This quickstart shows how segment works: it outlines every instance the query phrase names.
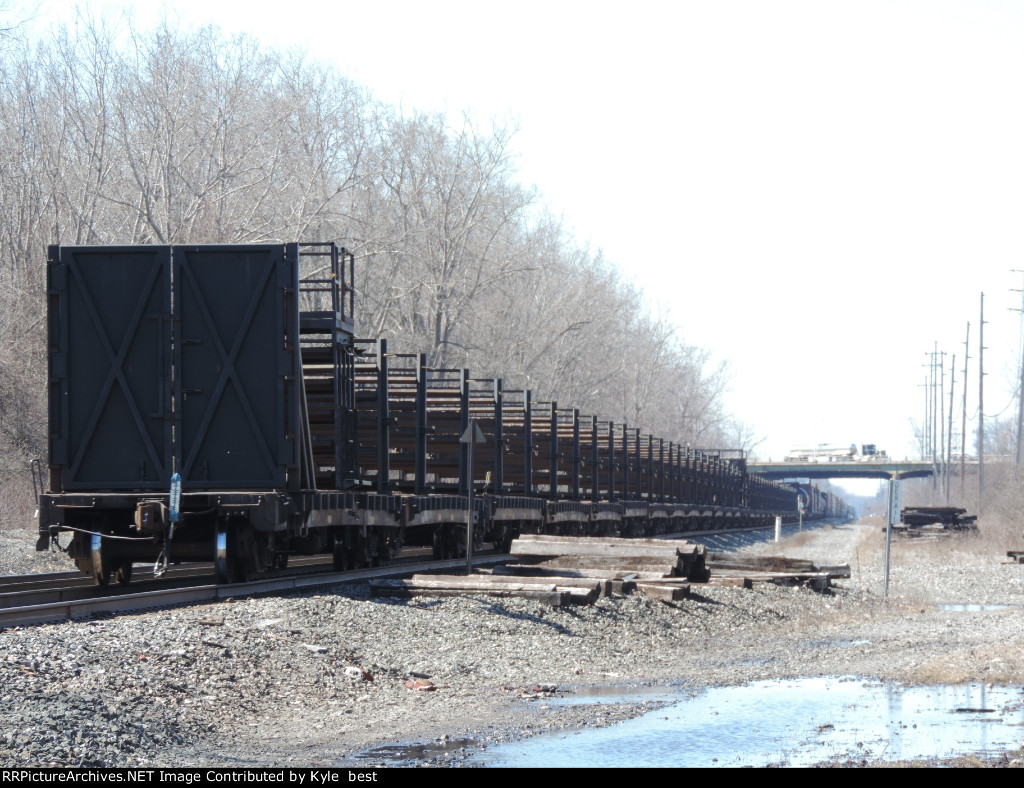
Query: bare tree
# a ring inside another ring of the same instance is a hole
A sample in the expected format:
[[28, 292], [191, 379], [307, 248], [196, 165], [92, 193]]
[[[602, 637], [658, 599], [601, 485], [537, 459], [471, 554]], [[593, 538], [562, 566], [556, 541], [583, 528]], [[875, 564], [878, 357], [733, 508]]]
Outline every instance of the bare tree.
[[17, 7], [11, 0], [0, 0], [0, 49], [9, 44], [28, 23], [38, 16], [39, 8], [39, 3], [29, 4], [23, 4]]
[[[360, 334], [392, 338], [394, 350], [428, 351], [432, 366], [470, 366], [476, 375], [501, 377], [545, 397], [690, 445], [754, 442], [753, 432], [725, 415], [721, 402], [728, 368], [712, 361], [709, 352], [686, 344], [666, 316], [651, 315], [640, 292], [601, 254], [577, 243], [561, 222], [541, 205], [536, 191], [517, 182], [513, 124], [451, 124], [440, 114], [403, 112], [375, 101], [369, 92], [301, 52], [278, 53], [245, 36], [228, 38], [214, 28], [184, 30], [169, 20], [140, 33], [123, 17], [94, 18], [83, 12], [68, 26], [33, 41], [14, 28], [9, 1], [0, 0], [0, 489], [12, 490], [27, 458], [45, 453], [44, 257], [47, 244], [227, 242], [340, 239], [358, 254], [357, 309]], [[0, 520], [27, 508], [23, 486], [9, 506], [0, 494]]]
[[370, 297], [367, 323], [377, 330], [415, 341], [429, 353], [432, 366], [466, 363], [469, 352], [464, 330], [480, 297], [521, 270], [527, 243], [520, 231], [534, 195], [513, 182], [514, 171], [509, 145], [513, 131], [497, 126], [485, 133], [467, 121], [460, 129], [449, 129], [441, 116], [418, 114], [410, 118], [393, 116], [380, 128], [388, 140], [381, 146], [386, 156], [377, 170], [379, 183], [369, 194], [385, 219], [375, 233], [380, 240], [369, 254], [370, 267], [360, 291], [370, 293], [376, 273], [388, 272], [379, 297]]

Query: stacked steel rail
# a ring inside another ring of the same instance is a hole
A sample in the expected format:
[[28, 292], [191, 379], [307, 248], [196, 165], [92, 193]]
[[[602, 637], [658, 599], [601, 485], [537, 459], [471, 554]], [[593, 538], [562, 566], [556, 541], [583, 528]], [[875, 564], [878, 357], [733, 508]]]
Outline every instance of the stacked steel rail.
[[[503, 543], [520, 533], [638, 536], [767, 524], [775, 515], [796, 516], [797, 509], [794, 489], [748, 474], [743, 460], [729, 460], [590, 416], [581, 416], [579, 410], [533, 399], [530, 391], [506, 389], [502, 380], [473, 378], [467, 369], [429, 369], [424, 355], [389, 354], [386, 340], [356, 340], [359, 353], [355, 373], [360, 469], [381, 493], [410, 495], [407, 528], [442, 523], [455, 526], [465, 522], [471, 485], [487, 539]], [[483, 436], [471, 469], [468, 465], [468, 445], [462, 440], [474, 424]], [[438, 545], [447, 539], [434, 533]]]

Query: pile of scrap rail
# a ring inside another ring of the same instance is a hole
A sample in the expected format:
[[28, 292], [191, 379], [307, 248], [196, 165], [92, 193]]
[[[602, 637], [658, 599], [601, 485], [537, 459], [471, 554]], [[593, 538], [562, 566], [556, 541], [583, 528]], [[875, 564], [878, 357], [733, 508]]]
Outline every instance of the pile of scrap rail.
[[968, 515], [966, 509], [953, 507], [907, 507], [901, 511], [901, 523], [893, 525], [893, 532], [897, 535], [921, 539], [937, 539], [954, 532], [977, 531], [977, 515]]
[[593, 603], [600, 596], [611, 597], [636, 592], [664, 601], [679, 601], [689, 597], [692, 584], [710, 584], [751, 588], [756, 581], [788, 585], [804, 584], [821, 591], [829, 589], [833, 577], [850, 577], [849, 566], [817, 567], [812, 562], [778, 556], [754, 557], [708, 553], [702, 545], [679, 540], [525, 535], [513, 541], [510, 551], [517, 561], [493, 568], [493, 574], [453, 575], [416, 575], [407, 580], [380, 580], [371, 582], [371, 595], [396, 597], [474, 595], [526, 597], [556, 606]]
[[781, 585], [806, 585], [816, 590], [825, 591], [831, 588], [831, 581], [836, 578], [850, 578], [850, 568], [848, 564], [833, 566], [817, 566], [812, 560], [788, 558], [783, 556], [751, 556], [728, 553], [710, 553], [707, 565], [712, 574], [709, 583], [717, 585], [750, 588], [757, 582], [769, 582]]

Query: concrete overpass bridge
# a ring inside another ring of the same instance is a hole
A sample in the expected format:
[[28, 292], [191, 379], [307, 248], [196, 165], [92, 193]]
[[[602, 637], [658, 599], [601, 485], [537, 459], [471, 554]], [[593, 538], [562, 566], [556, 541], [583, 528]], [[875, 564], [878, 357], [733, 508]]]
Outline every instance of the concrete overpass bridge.
[[[931, 476], [937, 472], [936, 466], [930, 461], [886, 460], [885, 461], [857, 462], [748, 462], [747, 466], [749, 471], [771, 479], [787, 479], [798, 478], [821, 479], [856, 478], [899, 479], [918, 478]], [[954, 464], [950, 469], [959, 472], [959, 464]], [[969, 467], [976, 468], [976, 463], [968, 463]]]

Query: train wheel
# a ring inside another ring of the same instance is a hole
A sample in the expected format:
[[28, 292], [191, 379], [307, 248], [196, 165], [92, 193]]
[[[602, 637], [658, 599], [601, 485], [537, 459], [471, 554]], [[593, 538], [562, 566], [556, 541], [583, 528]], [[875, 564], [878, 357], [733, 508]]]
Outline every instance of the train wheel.
[[225, 523], [218, 522], [215, 540], [215, 553], [214, 564], [217, 581], [220, 584], [225, 584], [231, 581], [231, 574], [229, 567], [228, 542], [229, 542], [227, 528]]
[[382, 540], [371, 532], [367, 537], [365, 542], [366, 548], [366, 555], [369, 567], [379, 567], [381, 563]]
[[377, 566], [391, 562], [394, 553], [394, 549], [391, 540], [387, 538], [378, 538], [377, 545], [377, 555], [375, 559]]
[[103, 541], [100, 534], [94, 533], [91, 537], [90, 548], [91, 556], [91, 572], [95, 585], [100, 586], [105, 586], [109, 585], [111, 576], [111, 567], [109, 563], [109, 559], [104, 554]]
[[433, 538], [433, 553], [436, 559], [445, 560], [459, 557], [460, 553], [464, 554], [464, 545], [465, 543], [464, 532], [461, 538], [454, 532], [452, 525], [441, 525], [435, 532]]
[[237, 527], [232, 532], [233, 540], [229, 538], [229, 575], [232, 582], [244, 582], [256, 580], [263, 576], [260, 552], [260, 548], [256, 534], [252, 526], [247, 523]]
[[503, 526], [498, 539], [494, 544], [498, 552], [503, 553], [509, 553], [511, 549], [511, 544], [514, 537], [512, 530], [507, 526]]
[[132, 563], [129, 559], [124, 559], [117, 564], [113, 572], [113, 578], [115, 582], [122, 586], [126, 586], [130, 584], [132, 573]]
[[371, 563], [371, 557], [367, 539], [362, 534], [356, 533], [353, 538], [349, 551], [349, 566], [353, 569], [358, 569], [367, 568]]
[[[467, 527], [455, 528], [452, 538], [453, 544], [453, 558], [465, 558], [467, 554], [467, 545], [469, 536]], [[482, 535], [479, 528], [474, 527], [473, 540], [473, 546], [474, 554], [478, 549], [482, 549]]]
[[349, 567], [348, 551], [345, 545], [342, 535], [335, 535], [333, 543], [333, 565], [336, 571], [347, 571]]
[[433, 557], [438, 560], [443, 560], [447, 558], [447, 547], [445, 537], [441, 528], [439, 528], [433, 533], [432, 544], [432, 549]]

